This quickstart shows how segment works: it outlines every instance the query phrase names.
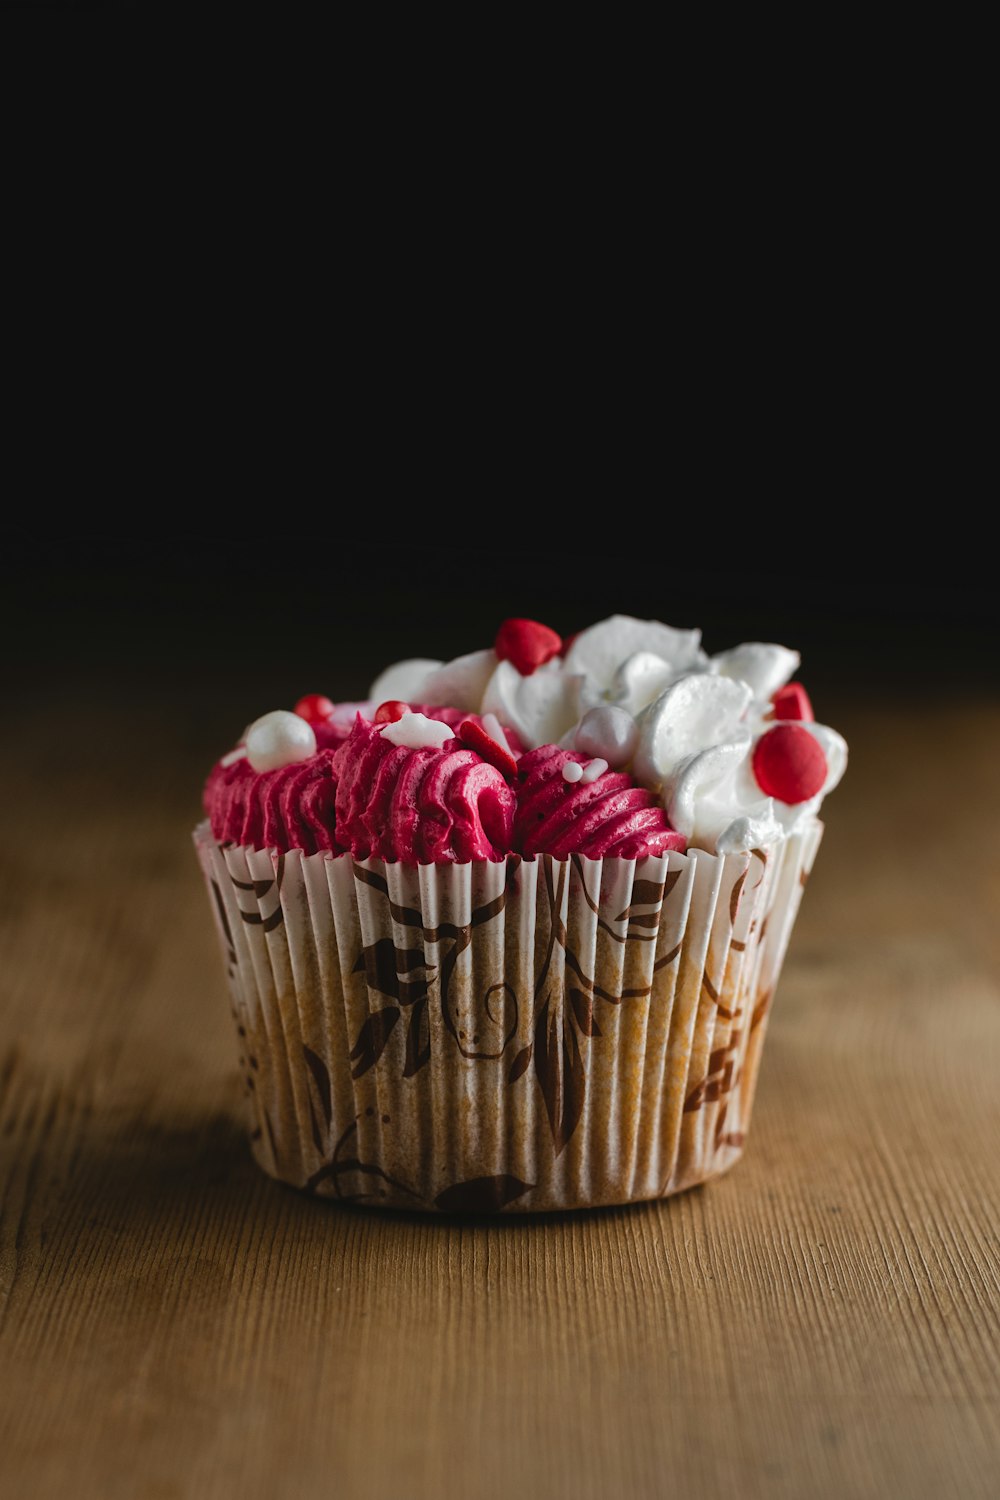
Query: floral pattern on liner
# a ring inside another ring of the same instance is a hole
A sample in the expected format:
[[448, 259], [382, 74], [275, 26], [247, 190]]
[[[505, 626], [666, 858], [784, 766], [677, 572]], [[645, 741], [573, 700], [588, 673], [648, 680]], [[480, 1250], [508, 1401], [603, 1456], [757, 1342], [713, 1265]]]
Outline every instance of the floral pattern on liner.
[[262, 851], [216, 843], [205, 823], [194, 835], [217, 923], [240, 1043], [254, 1154], [268, 1173], [294, 1186], [349, 1202], [445, 1212], [539, 1211], [624, 1203], [665, 1196], [719, 1174], [736, 1162], [744, 1147], [769, 1009], [803, 888], [823, 831], [815, 820], [781, 845], [722, 857], [695, 850], [639, 860], [539, 859], [418, 867], [318, 853]]

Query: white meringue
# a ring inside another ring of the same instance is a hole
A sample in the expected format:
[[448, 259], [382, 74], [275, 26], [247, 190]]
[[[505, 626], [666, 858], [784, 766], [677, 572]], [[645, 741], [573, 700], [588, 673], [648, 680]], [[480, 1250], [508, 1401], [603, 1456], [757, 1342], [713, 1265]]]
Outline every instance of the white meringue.
[[657, 790], [673, 779], [681, 762], [705, 748], [731, 738], [751, 700], [751, 690], [745, 683], [703, 673], [694, 673], [678, 680], [643, 712], [638, 721], [640, 737], [634, 760], [635, 775], [645, 786]]
[[401, 661], [386, 668], [372, 683], [368, 696], [376, 706], [386, 701], [421, 702], [429, 701], [424, 695], [425, 684], [432, 672], [444, 666], [444, 662], [434, 659], [413, 658]]
[[827, 726], [811, 722], [804, 722], [802, 726], [816, 738], [824, 752], [827, 761], [828, 773], [820, 798], [837, 787], [846, 769], [848, 757], [848, 748], [845, 740], [838, 732]]
[[654, 652], [641, 651], [632, 654], [617, 668], [607, 695], [610, 702], [636, 715], [662, 693], [679, 674], [672, 665]]
[[733, 820], [715, 839], [715, 852], [721, 855], [764, 848], [784, 836], [784, 830], [775, 815], [773, 799], [766, 799], [763, 810], [755, 815], [743, 815]]
[[466, 654], [439, 666], [428, 674], [422, 685], [422, 694], [417, 700], [432, 706], [450, 706], [468, 712], [478, 712], [491, 676], [497, 664], [497, 656], [491, 648]]
[[622, 708], [611, 705], [601, 705], [586, 712], [573, 734], [572, 748], [584, 754], [605, 759], [610, 767], [618, 769], [629, 763], [635, 753], [639, 738], [638, 728], [631, 714]]
[[644, 621], [624, 615], [615, 615], [580, 632], [573, 641], [565, 657], [565, 667], [568, 673], [585, 673], [604, 693], [610, 688], [619, 666], [637, 652], [652, 652], [677, 670], [687, 670], [705, 658], [700, 649], [701, 632], [697, 630], [679, 630], [656, 621]]
[[482, 700], [482, 712], [495, 713], [501, 722], [516, 730], [527, 749], [558, 742], [574, 724], [577, 717], [578, 683], [563, 670], [563, 664], [557, 657], [524, 677], [509, 660], [499, 661], [490, 679]]
[[[751, 741], [750, 731], [744, 730], [731, 740], [709, 744], [678, 763], [664, 785], [663, 798], [672, 825], [692, 841], [711, 847], [716, 837], [741, 808], [732, 806], [735, 800], [733, 780], [745, 762]], [[761, 801], [758, 788], [756, 801]]]
[[800, 664], [800, 654], [780, 645], [755, 642], [748, 642], [710, 657], [709, 669], [717, 674], [748, 683], [755, 699], [769, 701], [774, 693], [788, 682]]
[[[709, 657], [700, 646], [700, 632], [616, 614], [579, 633], [563, 658], [554, 658], [524, 677], [510, 661], [498, 661], [493, 650], [474, 651], [446, 663], [420, 658], [401, 662], [383, 672], [370, 689], [372, 706], [388, 699], [437, 704], [489, 715], [517, 732], [527, 749], [553, 742], [618, 770], [628, 765], [638, 781], [661, 796], [675, 826], [697, 846], [724, 852], [765, 845], [796, 830], [818, 812], [824, 796], [838, 784], [846, 765], [847, 749], [842, 737], [826, 726], [803, 723], [824, 749], [829, 773], [820, 794], [806, 802], [789, 806], [764, 795], [753, 774], [752, 753], [756, 741], [774, 725], [770, 698], [796, 673], [799, 653], [774, 643], [749, 642]], [[575, 761], [563, 773], [576, 780]]]

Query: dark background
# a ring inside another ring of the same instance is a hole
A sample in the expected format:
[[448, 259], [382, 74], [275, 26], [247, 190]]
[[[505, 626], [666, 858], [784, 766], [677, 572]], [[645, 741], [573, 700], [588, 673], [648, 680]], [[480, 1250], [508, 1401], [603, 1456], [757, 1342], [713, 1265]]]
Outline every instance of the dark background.
[[[511, 614], [540, 618], [565, 634], [616, 611], [701, 628], [709, 652], [749, 639], [776, 640], [797, 648], [819, 718], [831, 723], [844, 700], [873, 703], [997, 693], [1000, 635], [991, 560], [973, 546], [958, 558], [926, 538], [919, 551], [896, 542], [878, 550], [866, 535], [852, 530], [837, 545], [794, 540], [782, 553], [752, 516], [747, 536], [738, 542], [732, 520], [685, 535], [651, 509], [642, 528], [628, 523], [626, 543], [603, 543], [608, 517], [578, 509], [554, 537], [532, 525], [529, 510], [484, 530], [481, 545], [428, 546], [429, 507], [414, 505], [415, 531], [371, 501], [372, 524], [363, 530], [317, 522], [322, 508], [289, 501], [258, 522], [248, 515], [228, 529], [171, 531], [157, 513], [142, 530], [77, 534], [9, 531], [3, 545], [1, 570], [6, 717], [32, 708], [90, 712], [104, 701], [132, 702], [147, 731], [180, 736], [209, 759], [228, 746], [250, 718], [316, 690], [337, 699], [362, 697], [380, 667], [408, 655], [446, 658], [490, 643], [500, 620]], [[476, 520], [476, 506], [442, 506], [442, 522]], [[579, 545], [580, 535], [597, 535], [598, 543]]]

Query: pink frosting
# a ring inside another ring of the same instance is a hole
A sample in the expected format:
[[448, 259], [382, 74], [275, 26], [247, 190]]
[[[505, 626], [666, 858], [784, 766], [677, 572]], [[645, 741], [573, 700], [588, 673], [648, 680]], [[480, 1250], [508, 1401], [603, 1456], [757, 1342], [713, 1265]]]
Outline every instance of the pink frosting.
[[435, 863], [502, 860], [510, 850], [515, 797], [504, 777], [475, 753], [452, 739], [439, 749], [396, 746], [382, 736], [378, 728], [359, 714], [349, 739], [335, 755], [335, 773], [338, 778], [336, 805], [338, 839], [357, 858], [375, 857], [408, 863]]
[[686, 848], [686, 839], [670, 827], [665, 811], [651, 792], [639, 787], [627, 773], [606, 771], [589, 783], [565, 781], [561, 770], [570, 761], [586, 766], [589, 757], [546, 744], [525, 754], [519, 761], [518, 803], [515, 824], [515, 843], [524, 855], [544, 853], [563, 859], [574, 853], [593, 858], [615, 856], [632, 859]]
[[[566, 782], [561, 771], [568, 762], [587, 764], [587, 757], [548, 744], [520, 756], [516, 788], [478, 754], [453, 738], [440, 748], [412, 748], [391, 744], [375, 725], [357, 713], [348, 736], [343, 721], [317, 726], [318, 752], [311, 758], [273, 771], [255, 772], [245, 757], [214, 767], [205, 786], [204, 805], [217, 840], [257, 848], [299, 849], [308, 854], [326, 850], [413, 864], [503, 860], [508, 853], [631, 857], [685, 849], [685, 838], [671, 828], [661, 804], [627, 774], [606, 771], [591, 782]], [[425, 712], [455, 728], [472, 715], [436, 707]], [[507, 733], [513, 750], [521, 750], [517, 737]]]
[[353, 724], [332, 717], [326, 720], [314, 722], [312, 726], [316, 737], [318, 750], [330, 749], [335, 750], [348, 738]]
[[277, 847], [283, 850], [300, 849], [309, 854], [323, 850], [340, 850], [335, 833], [335, 798], [334, 751], [325, 748], [309, 759], [272, 771], [257, 773], [244, 756], [226, 767], [221, 762], [214, 767], [206, 784], [203, 801], [215, 839], [259, 849]]

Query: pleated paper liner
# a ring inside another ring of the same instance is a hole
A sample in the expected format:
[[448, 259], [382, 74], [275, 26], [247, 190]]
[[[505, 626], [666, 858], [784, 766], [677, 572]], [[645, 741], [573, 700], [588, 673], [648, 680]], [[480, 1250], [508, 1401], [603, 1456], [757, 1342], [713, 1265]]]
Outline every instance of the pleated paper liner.
[[664, 1196], [719, 1174], [738, 1160], [745, 1142], [768, 1012], [803, 888], [822, 834], [815, 820], [799, 834], [769, 849], [719, 858], [698, 850], [639, 860], [521, 860], [421, 867], [217, 845], [205, 823], [194, 834], [222, 944], [252, 1118], [251, 1141], [265, 1171], [301, 1189], [351, 1202], [444, 1212], [539, 1211], [617, 1204]]

